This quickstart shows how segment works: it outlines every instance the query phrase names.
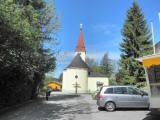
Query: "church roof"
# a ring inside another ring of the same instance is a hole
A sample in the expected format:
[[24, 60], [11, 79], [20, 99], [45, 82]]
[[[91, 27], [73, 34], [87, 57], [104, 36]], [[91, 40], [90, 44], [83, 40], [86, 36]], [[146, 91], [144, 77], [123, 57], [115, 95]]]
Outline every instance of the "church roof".
[[[80, 53], [78, 53], [74, 58], [70, 64], [67, 68], [84, 68], [88, 70], [88, 76], [91, 77], [106, 77], [106, 75], [99, 73], [95, 72], [87, 65], [85, 61], [83, 61], [80, 55]], [[78, 44], [76, 48], [76, 52], [86, 52], [84, 41], [83, 37], [82, 28], [82, 24], [80, 24], [80, 36], [78, 42]]]
[[74, 58], [71, 63], [67, 68], [83, 68], [88, 69], [89, 75], [89, 77], [106, 77], [106, 75], [96, 72], [95, 72], [84, 62], [80, 56], [80, 54], [77, 54]]
[[84, 62], [80, 56], [80, 54], [77, 54], [74, 58], [71, 63], [67, 68], [86, 68], [90, 71], [91, 70], [89, 66]]
[[93, 72], [93, 71], [89, 73], [89, 77], [108, 77], [105, 75], [97, 72]]
[[80, 34], [78, 42], [76, 49], [77, 52], [86, 52], [85, 46], [84, 42], [82, 29], [82, 25], [81, 24], [80, 33]]

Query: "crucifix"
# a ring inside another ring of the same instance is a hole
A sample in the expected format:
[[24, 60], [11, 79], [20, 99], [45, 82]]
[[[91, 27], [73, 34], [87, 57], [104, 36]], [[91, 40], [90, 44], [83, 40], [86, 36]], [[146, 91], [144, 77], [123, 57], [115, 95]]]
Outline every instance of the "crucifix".
[[79, 84], [77, 83], [78, 75], [75, 76], [76, 82], [76, 83], [72, 85], [75, 87], [75, 94], [77, 94], [78, 88], [80, 88]]

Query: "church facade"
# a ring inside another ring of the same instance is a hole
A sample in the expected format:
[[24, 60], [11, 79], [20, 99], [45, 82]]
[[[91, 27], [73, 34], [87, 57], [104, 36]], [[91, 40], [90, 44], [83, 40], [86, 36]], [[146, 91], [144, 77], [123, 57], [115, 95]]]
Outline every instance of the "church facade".
[[80, 93], [88, 93], [93, 92], [97, 90], [97, 87], [98, 83], [102, 83], [104, 85], [109, 85], [109, 81], [107, 77], [105, 75], [95, 72], [87, 65], [85, 61], [86, 57], [86, 50], [83, 37], [82, 26], [80, 28], [80, 34], [78, 42], [76, 49], [75, 56], [71, 62], [66, 69], [65, 68], [63, 72], [62, 83], [62, 92], [75, 93], [75, 92]]

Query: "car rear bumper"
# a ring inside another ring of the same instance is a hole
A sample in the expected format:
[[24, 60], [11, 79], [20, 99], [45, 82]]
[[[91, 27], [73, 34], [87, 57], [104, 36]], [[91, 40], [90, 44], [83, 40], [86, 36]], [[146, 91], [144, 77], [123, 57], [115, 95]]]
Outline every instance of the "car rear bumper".
[[104, 107], [105, 105], [103, 101], [99, 100], [97, 100], [97, 103], [98, 107]]

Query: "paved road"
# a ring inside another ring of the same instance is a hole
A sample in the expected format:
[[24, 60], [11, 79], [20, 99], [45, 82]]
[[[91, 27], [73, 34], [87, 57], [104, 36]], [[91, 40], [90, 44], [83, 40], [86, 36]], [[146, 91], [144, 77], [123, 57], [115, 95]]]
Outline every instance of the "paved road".
[[96, 101], [91, 99], [92, 98], [88, 95], [82, 95], [79, 97], [72, 97], [70, 98], [61, 96], [59, 97], [53, 97], [48, 101], [39, 101], [27, 104], [24, 106], [13, 111], [11, 111], [0, 116], [0, 120], [160, 120], [160, 118], [157, 118], [152, 116], [146, 115], [150, 112], [146, 110], [132, 110], [134, 109], [126, 110], [118, 110], [114, 112], [99, 111], [97, 110]]

